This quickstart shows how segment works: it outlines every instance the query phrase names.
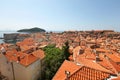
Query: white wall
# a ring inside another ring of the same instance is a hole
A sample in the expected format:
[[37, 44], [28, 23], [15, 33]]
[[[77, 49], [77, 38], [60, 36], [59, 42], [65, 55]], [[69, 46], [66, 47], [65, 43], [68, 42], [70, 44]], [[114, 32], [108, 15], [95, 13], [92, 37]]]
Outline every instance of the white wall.
[[39, 76], [40, 78], [40, 68], [41, 70], [40, 65], [40, 59], [35, 62], [26, 67], [20, 64], [15, 62], [13, 63], [14, 67], [15, 76], [15, 80], [37, 80], [38, 78]]

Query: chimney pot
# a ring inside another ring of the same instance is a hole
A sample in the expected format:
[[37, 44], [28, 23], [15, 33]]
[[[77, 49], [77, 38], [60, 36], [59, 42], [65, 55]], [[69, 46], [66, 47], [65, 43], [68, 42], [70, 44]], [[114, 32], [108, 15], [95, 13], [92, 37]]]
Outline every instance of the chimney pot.
[[65, 71], [66, 76], [66, 80], [68, 80], [69, 76], [70, 76], [70, 72], [69, 71]]

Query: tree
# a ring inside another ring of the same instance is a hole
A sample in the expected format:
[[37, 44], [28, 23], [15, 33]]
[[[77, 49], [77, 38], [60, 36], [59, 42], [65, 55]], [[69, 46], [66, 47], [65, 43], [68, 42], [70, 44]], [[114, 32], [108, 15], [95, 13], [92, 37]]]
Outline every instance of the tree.
[[69, 50], [68, 52], [69, 46], [69, 42], [67, 40], [65, 43], [65, 46], [63, 46], [64, 55], [66, 60], [68, 60], [68, 58], [70, 55]]
[[45, 56], [45, 79], [43, 80], [51, 80], [52, 78], [55, 74], [58, 69], [65, 59], [64, 50], [62, 50], [58, 48], [55, 47], [55, 45], [50, 45], [46, 46], [43, 50], [45, 51], [46, 58]]
[[45, 64], [44, 62], [45, 66], [45, 70], [44, 68], [45, 71], [42, 73], [45, 74], [44, 77], [45, 78], [41, 80], [51, 80], [61, 65], [66, 58], [68, 60], [69, 55], [70, 55], [68, 51], [69, 47], [69, 42], [68, 41], [64, 44], [66, 45], [61, 48], [63, 49], [56, 48], [55, 46], [57, 45], [49, 45], [43, 48], [44, 52], [45, 50], [45, 56], [46, 54], [45, 59]]

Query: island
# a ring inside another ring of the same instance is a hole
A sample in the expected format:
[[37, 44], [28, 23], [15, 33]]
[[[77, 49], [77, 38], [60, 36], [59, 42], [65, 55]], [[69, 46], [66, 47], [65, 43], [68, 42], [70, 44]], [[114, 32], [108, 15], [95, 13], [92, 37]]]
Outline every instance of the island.
[[16, 32], [26, 32], [30, 33], [41, 32], [47, 32], [45, 30], [37, 27], [33, 28], [27, 29], [21, 29]]

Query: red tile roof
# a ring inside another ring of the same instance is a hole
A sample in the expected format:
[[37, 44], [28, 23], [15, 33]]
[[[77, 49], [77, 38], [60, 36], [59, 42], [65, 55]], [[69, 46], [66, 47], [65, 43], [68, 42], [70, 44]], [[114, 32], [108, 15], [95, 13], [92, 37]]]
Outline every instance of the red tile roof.
[[[98, 48], [95, 50], [99, 52], [99, 57], [100, 61], [98, 62], [96, 62], [96, 57], [95, 53], [92, 52], [92, 49], [88, 48], [85, 48], [85, 50], [83, 54], [78, 54], [80, 49], [82, 48], [79, 46], [74, 49], [73, 50], [73, 60], [74, 58], [75, 62], [79, 62], [79, 63], [88, 67], [95, 68], [93, 69], [109, 72], [118, 74], [116, 73], [120, 72], [120, 65], [117, 63], [120, 63], [120, 58], [118, 54], [113, 51], [111, 51], [112, 53], [111, 52], [110, 54], [110, 50], [100, 49], [102, 48]], [[109, 59], [105, 58], [105, 54], [106, 55]], [[109, 58], [110, 59], [112, 60], [110, 62]], [[71, 60], [71, 55], [70, 58]], [[94, 66], [91, 66], [92, 65]]]
[[114, 69], [115, 69], [116, 74], [120, 73], [120, 65], [119, 65], [114, 62], [115, 61], [109, 60], [113, 68]]
[[88, 67], [83, 65], [76, 65], [76, 63], [65, 60], [59, 69], [56, 74], [53, 78], [52, 80], [66, 80], [67, 76], [66, 77], [65, 71], [69, 71], [70, 73], [69, 80], [101, 80], [105, 79], [109, 77], [111, 73], [98, 70], [97, 70], [93, 68]]
[[113, 73], [109, 70], [108, 70], [100, 65], [94, 60], [91, 60], [80, 57], [81, 58], [77, 58], [79, 59], [77, 60], [80, 64], [94, 69], [106, 72], [111, 73]]
[[18, 42], [17, 45], [18, 46], [20, 46], [21, 50], [22, 51], [18, 51], [18, 53], [16, 49], [11, 49], [7, 51], [5, 56], [7, 57], [9, 61], [13, 61], [18, 62], [19, 60], [19, 63], [25, 66], [27, 66], [31, 64], [37, 60], [39, 59], [43, 59], [45, 57], [44, 52], [45, 51], [40, 50], [36, 50], [35, 40], [34, 42], [33, 38], [28, 38], [24, 39], [22, 42]]
[[98, 48], [95, 50], [101, 53], [105, 53], [110, 51], [108, 50], [107, 50], [100, 48]]
[[20, 64], [25, 65], [23, 66], [27, 66], [31, 64], [37, 60], [40, 59], [36, 57], [31, 54], [26, 55], [22, 60], [21, 58]]
[[25, 39], [21, 42], [19, 42], [15, 43], [19, 46], [28, 45], [29, 46], [34, 45], [35, 42], [33, 38], [27, 38]]
[[81, 68], [81, 66], [77, 66], [74, 62], [72, 62], [65, 60], [59, 69], [56, 74], [53, 78], [52, 80], [65, 80], [66, 78], [66, 76], [65, 71], [69, 71], [70, 73], [71, 74], [72, 74]]
[[43, 50], [37, 50], [32, 53], [34, 56], [39, 58], [42, 59], [45, 57], [45, 54]]
[[107, 56], [115, 62], [120, 62], [120, 56], [117, 55], [117, 53], [116, 55], [114, 51], [110, 51], [113, 53], [106, 53]]
[[[13, 61], [18, 62], [19, 61], [19, 63], [25, 66], [27, 66], [31, 64], [37, 60], [40, 59], [31, 54], [21, 53], [23, 52], [18, 52], [15, 50], [10, 50], [12, 51], [7, 51], [6, 55], [5, 55], [8, 59], [9, 61]], [[18, 59], [19, 56], [20, 60], [20, 62]]]
[[84, 66], [82, 67], [69, 77], [69, 80], [103, 80], [109, 77], [110, 75], [110, 73], [103, 72], [98, 70], [94, 69]]
[[114, 73], [115, 73], [115, 69], [113, 67], [110, 63], [108, 59], [104, 58], [103, 57], [102, 61], [98, 62], [98, 64], [99, 64], [103, 67], [113, 72]]
[[112, 80], [120, 80], [120, 75], [119, 77], [111, 79]]

